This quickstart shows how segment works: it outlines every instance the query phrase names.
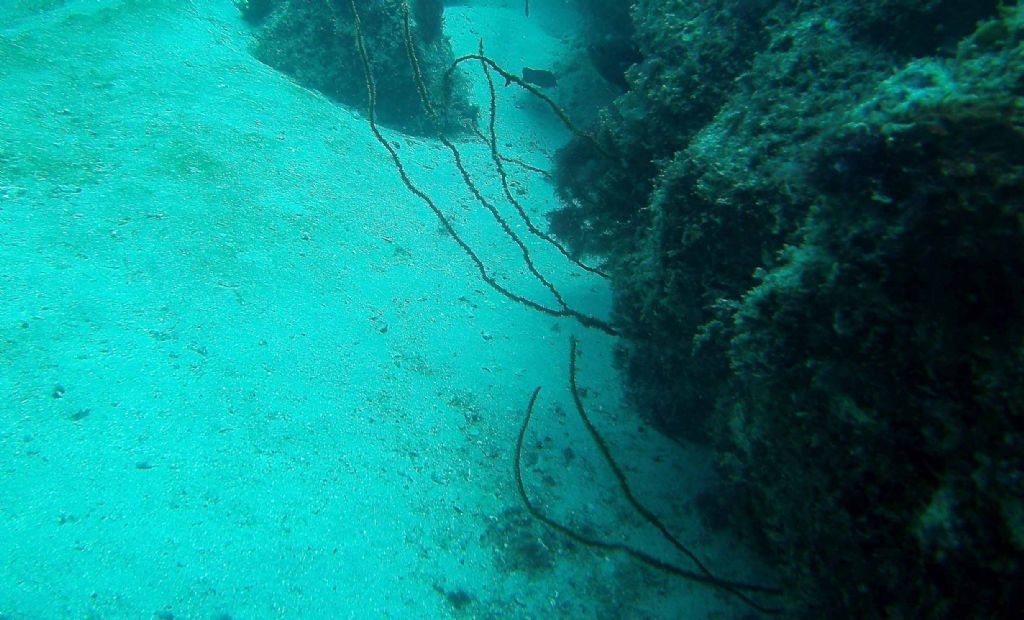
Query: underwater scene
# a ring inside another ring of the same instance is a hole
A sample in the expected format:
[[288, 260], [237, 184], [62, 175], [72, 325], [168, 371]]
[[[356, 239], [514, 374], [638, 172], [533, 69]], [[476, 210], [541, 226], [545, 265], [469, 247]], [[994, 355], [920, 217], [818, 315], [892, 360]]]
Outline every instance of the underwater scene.
[[1007, 0], [0, 0], [0, 619], [481, 619], [991, 619], [1024, 618], [1024, 8]]

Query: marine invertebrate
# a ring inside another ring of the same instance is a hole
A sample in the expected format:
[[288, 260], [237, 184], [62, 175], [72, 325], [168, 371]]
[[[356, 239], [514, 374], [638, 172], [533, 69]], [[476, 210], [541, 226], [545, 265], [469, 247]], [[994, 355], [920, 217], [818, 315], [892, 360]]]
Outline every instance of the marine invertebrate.
[[755, 610], [768, 614], [777, 614], [783, 612], [781, 608], [766, 605], [751, 598], [750, 594], [769, 595], [781, 595], [782, 591], [777, 588], [725, 579], [714, 575], [695, 553], [675, 537], [659, 518], [636, 498], [621, 468], [614, 458], [609, 447], [586, 412], [576, 381], [577, 339], [572, 337], [570, 343], [570, 359], [569, 384], [577, 413], [606, 463], [613, 473], [623, 496], [634, 510], [646, 521], [658, 531], [669, 544], [693, 563], [697, 570], [685, 569], [657, 558], [623, 543], [605, 541], [579, 532], [543, 513], [529, 498], [522, 477], [522, 451], [525, 438], [541, 388], [537, 387], [532, 393], [516, 443], [514, 457], [514, 472], [517, 491], [528, 512], [539, 521], [568, 538], [584, 546], [604, 551], [619, 552], [653, 568], [687, 580], [712, 586], [727, 592]]
[[[408, 3], [402, 0], [403, 24], [403, 35], [416, 86], [426, 113], [440, 140], [450, 152], [457, 167], [466, 185], [477, 201], [487, 209], [504, 232], [520, 249], [524, 261], [531, 274], [551, 292], [557, 303], [555, 308], [533, 300], [517, 293], [499, 283], [473, 249], [461, 236], [432, 198], [424, 191], [415, 185], [407, 173], [395, 148], [384, 137], [377, 126], [376, 115], [377, 96], [374, 74], [363, 36], [362, 23], [355, 0], [350, 0], [350, 6], [353, 16], [355, 45], [364, 71], [367, 90], [368, 120], [374, 137], [387, 151], [405, 187], [429, 207], [443, 228], [473, 263], [483, 281], [501, 295], [515, 302], [550, 316], [572, 318], [585, 327], [596, 329], [612, 335], [618, 333], [610, 323], [571, 308], [558, 291], [535, 266], [526, 246], [496, 209], [479, 191], [462, 161], [460, 152], [443, 133], [441, 119], [432, 103], [421, 72], [412, 39]], [[501, 69], [503, 76], [511, 75]], [[328, 4], [333, 12], [333, 5]]]

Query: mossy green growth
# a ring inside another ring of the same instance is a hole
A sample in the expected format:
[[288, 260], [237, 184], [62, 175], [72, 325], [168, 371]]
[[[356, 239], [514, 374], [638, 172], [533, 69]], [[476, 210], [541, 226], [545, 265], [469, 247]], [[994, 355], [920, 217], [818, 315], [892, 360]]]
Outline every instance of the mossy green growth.
[[[1003, 46], [979, 45], [976, 36], [965, 39], [954, 58], [913, 61], [886, 81], [823, 140], [818, 168], [811, 175], [821, 192], [796, 242], [742, 299], [730, 328], [730, 396], [720, 399], [716, 431], [731, 473], [753, 489], [764, 525], [804, 596], [809, 615], [836, 613], [849, 617], [1012, 618], [1022, 602], [1016, 585], [1024, 578], [1020, 508], [1024, 495], [1024, 236], [1024, 102], [1018, 87], [1024, 77], [1020, 10], [1000, 17]], [[994, 27], [986, 22], [978, 31], [987, 42]]]
[[[1009, 617], [1023, 606], [1011, 584], [1022, 583], [1021, 528], [1024, 376], [1024, 124], [1021, 10], [992, 1], [766, 2], [639, 0], [632, 9], [643, 60], [630, 71], [632, 92], [620, 98], [598, 132], [617, 159], [600, 158], [576, 143], [567, 148], [556, 176], [569, 206], [555, 224], [582, 248], [610, 251], [619, 323], [626, 338], [622, 359], [636, 403], [669, 430], [701, 440], [709, 423], [723, 463], [793, 584], [805, 617], [917, 618]], [[727, 15], [750, 10], [741, 37], [732, 37]]]

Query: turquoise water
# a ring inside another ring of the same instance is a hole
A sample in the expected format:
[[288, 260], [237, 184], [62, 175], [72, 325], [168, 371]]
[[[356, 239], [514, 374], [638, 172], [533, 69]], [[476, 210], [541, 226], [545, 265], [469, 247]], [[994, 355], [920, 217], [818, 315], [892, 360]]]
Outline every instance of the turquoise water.
[[[525, 481], [535, 501], [559, 518], [605, 539], [628, 542], [666, 560], [686, 565], [625, 503], [576, 416], [568, 386], [569, 337], [580, 338], [579, 382], [589, 411], [624, 465], [634, 491], [720, 574], [745, 579], [757, 574], [739, 543], [702, 527], [691, 499], [714, 480], [708, 454], [670, 442], [643, 424], [624, 402], [612, 362], [616, 338], [524, 308], [494, 293], [421, 201], [407, 191], [362, 115], [303, 88], [255, 60], [247, 50], [250, 34], [230, 0], [168, 1], [0, 2], [0, 558], [0, 618], [138, 618], [735, 617], [745, 610], [723, 593], [656, 572], [618, 554], [598, 553], [570, 543], [530, 518], [514, 490], [513, 448], [531, 390], [543, 387], [524, 453]], [[473, 200], [440, 143], [384, 130], [416, 184], [430, 195], [504, 286], [548, 303], [551, 295], [526, 271], [518, 250]], [[525, 21], [521, 3], [470, 3], [446, 9], [446, 31], [457, 54], [472, 53], [482, 35], [493, 58], [512, 66], [546, 66], [570, 44], [571, 15], [559, 3], [534, 1]], [[499, 91], [499, 137], [504, 152], [545, 170], [569, 135], [543, 107], [510, 89]], [[537, 264], [575, 308], [607, 318], [611, 301], [606, 282], [577, 268], [519, 227]], [[467, 140], [457, 144], [482, 190], [509, 213], [485, 143]], [[538, 221], [558, 204], [545, 178], [516, 167], [510, 173], [528, 211]], [[486, 98], [486, 82], [469, 72], [475, 98]]]

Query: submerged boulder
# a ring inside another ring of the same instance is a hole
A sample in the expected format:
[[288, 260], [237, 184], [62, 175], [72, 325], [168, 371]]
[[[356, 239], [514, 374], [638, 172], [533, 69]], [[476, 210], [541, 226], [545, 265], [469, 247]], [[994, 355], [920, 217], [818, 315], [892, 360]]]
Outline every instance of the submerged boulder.
[[[303, 86], [316, 90], [343, 104], [365, 110], [367, 105], [367, 88], [362, 63], [356, 48], [352, 8], [348, 0], [326, 0], [322, 2], [299, 0], [249, 0], [240, 6], [244, 16], [256, 26], [253, 53], [259, 60], [288, 75]], [[376, 114], [380, 122], [410, 133], [429, 135], [434, 132], [417, 90], [404, 36], [403, 0], [355, 0], [361, 19], [363, 36], [374, 75], [377, 94]], [[450, 44], [442, 30], [442, 3], [436, 0], [408, 0], [411, 24], [411, 34], [422, 77], [446, 128], [460, 129], [465, 121], [474, 117], [474, 111], [458, 81], [451, 92], [444, 92], [443, 75], [454, 59]]]

